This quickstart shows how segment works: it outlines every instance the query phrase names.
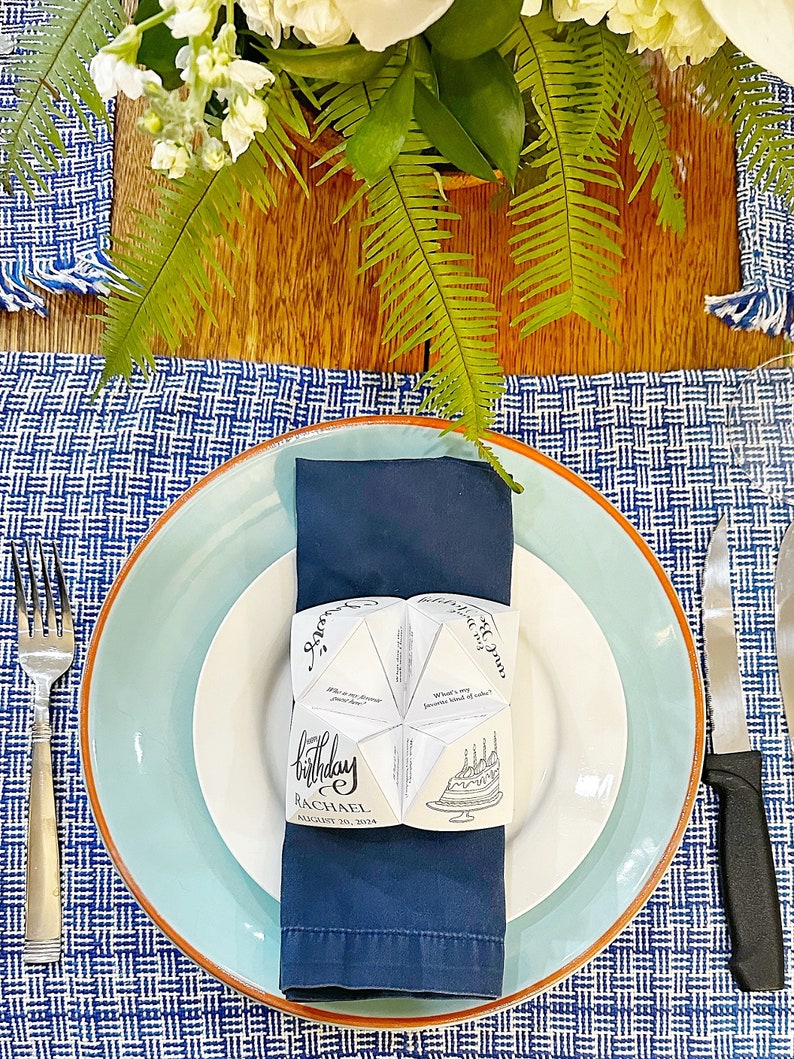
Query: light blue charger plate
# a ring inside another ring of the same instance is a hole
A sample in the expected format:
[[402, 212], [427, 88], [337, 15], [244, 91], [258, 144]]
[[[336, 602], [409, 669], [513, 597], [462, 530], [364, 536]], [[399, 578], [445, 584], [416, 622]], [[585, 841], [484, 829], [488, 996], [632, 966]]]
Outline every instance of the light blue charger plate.
[[540, 557], [573, 587], [598, 621], [613, 651], [624, 687], [628, 721], [627, 757], [621, 786], [613, 812], [595, 845], [575, 871], [546, 899], [507, 925], [504, 995], [495, 1002], [385, 1000], [310, 1006], [288, 1002], [279, 992], [279, 906], [235, 861], [212, 823], [201, 794], [193, 757], [192, 714], [198, 677], [212, 638], [235, 600], [262, 571], [295, 546], [294, 459], [371, 459], [472, 456], [471, 446], [456, 433], [441, 435], [439, 421], [406, 417], [377, 417], [337, 422], [300, 431], [248, 451], [205, 477], [167, 510], [133, 552], [112, 587], [91, 640], [81, 694], [81, 752], [88, 793], [101, 835], [119, 872], [142, 907], [178, 947], [207, 970], [242, 993], [303, 1017], [353, 1026], [405, 1028], [458, 1021], [508, 1006], [562, 980], [608, 944], [643, 906], [667, 868], [689, 820], [701, 772], [705, 724], [704, 702], [695, 648], [681, 606], [657, 560], [630, 524], [589, 485], [553, 461], [508, 438], [495, 438], [501, 460], [525, 490], [513, 500], [515, 542]]

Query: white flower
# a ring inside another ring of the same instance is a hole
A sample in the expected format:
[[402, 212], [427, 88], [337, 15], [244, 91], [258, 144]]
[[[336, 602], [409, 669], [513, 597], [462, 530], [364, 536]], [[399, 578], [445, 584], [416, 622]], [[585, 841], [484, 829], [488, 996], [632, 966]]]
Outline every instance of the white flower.
[[610, 9], [614, 6], [615, 0], [553, 0], [553, 16], [557, 21], [564, 22], [583, 20], [592, 26], [600, 22]]
[[226, 116], [222, 123], [221, 130], [224, 141], [229, 145], [233, 162], [248, 148], [256, 133], [265, 130], [267, 126], [267, 108], [264, 101], [254, 96], [241, 94], [235, 96], [230, 100]]
[[188, 81], [195, 79], [201, 82], [206, 86], [213, 86], [222, 82], [225, 77], [230, 58], [229, 54], [214, 46], [210, 47], [201, 46], [195, 52], [191, 47], [187, 46], [179, 51], [176, 58], [177, 64], [183, 67], [182, 79]]
[[281, 41], [282, 33], [282, 23], [275, 17], [273, 0], [238, 0], [239, 5], [245, 14], [247, 23], [250, 29], [257, 34], [270, 37], [274, 46], [278, 47]]
[[[136, 90], [135, 79], [138, 72], [137, 68], [121, 60], [118, 56], [100, 50], [93, 58], [90, 63], [89, 72], [100, 96], [104, 101], [114, 97], [120, 89], [126, 94], [130, 94], [130, 89]], [[138, 98], [142, 93], [138, 90], [137, 95], [132, 94], [130, 98]]]
[[[353, 33], [364, 48], [373, 51], [381, 51], [398, 41], [416, 36], [436, 21], [449, 9], [454, 0], [238, 0], [253, 32], [269, 36], [275, 46], [279, 45], [283, 31], [292, 29], [298, 40], [318, 46], [345, 44]], [[524, 0], [521, 14], [534, 15], [540, 11], [543, 0]]]
[[4, 33], [0, 33], [0, 56], [4, 56], [11, 55], [16, 49], [16, 42], [10, 37]]
[[229, 161], [229, 156], [222, 142], [214, 137], [208, 137], [203, 143], [201, 151], [201, 161], [202, 167], [206, 170], [214, 172], [218, 171], [224, 167]]
[[700, 0], [617, 0], [608, 14], [607, 25], [614, 32], [631, 34], [629, 48], [639, 52], [649, 49], [661, 51], [668, 66], [673, 69], [687, 62], [696, 64], [713, 55], [726, 39], [725, 35], [711, 18]]
[[741, 3], [736, 0], [702, 0], [711, 16], [724, 32], [734, 48], [768, 72], [777, 76], [789, 84], [794, 84], [794, 9], [790, 0], [757, 0], [753, 3]]
[[274, 0], [273, 7], [274, 15], [284, 27], [291, 26], [297, 38], [302, 41], [316, 46], [331, 46], [344, 44], [349, 40], [352, 32], [351, 28], [341, 11], [337, 0]]
[[163, 10], [174, 12], [166, 20], [166, 24], [170, 29], [174, 38], [196, 37], [207, 33], [214, 25], [218, 15], [219, 0], [160, 0], [160, 5]]
[[102, 99], [107, 100], [113, 97], [120, 91], [133, 100], [143, 95], [147, 84], [161, 84], [159, 76], [150, 70], [142, 70], [137, 67], [137, 56], [142, 34], [137, 26], [130, 25], [124, 28], [118, 36], [95, 55], [90, 63], [89, 72]]
[[227, 99], [233, 92], [241, 89], [251, 95], [276, 79], [274, 75], [265, 65], [238, 58], [236, 54], [236, 33], [233, 25], [227, 24], [222, 27], [215, 41], [210, 46], [202, 45], [195, 49], [188, 44], [179, 50], [175, 58], [176, 65], [182, 69], [182, 79], [194, 87], [199, 86], [204, 90], [214, 90], [220, 99]]
[[152, 157], [151, 165], [154, 170], [165, 173], [172, 179], [178, 179], [184, 176], [191, 164], [192, 159], [191, 154], [186, 145], [160, 139], [155, 145]]
[[149, 110], [139, 119], [138, 127], [158, 139], [174, 144], [190, 145], [198, 139], [202, 138], [205, 130], [204, 115], [205, 104], [197, 101], [192, 93], [185, 94], [179, 90], [167, 91], [161, 85], [153, 86], [147, 84], [145, 92], [149, 102]]
[[452, 4], [453, 0], [376, 0], [335, 0], [336, 6], [364, 48], [373, 51], [382, 51], [395, 42], [416, 36], [440, 18]]

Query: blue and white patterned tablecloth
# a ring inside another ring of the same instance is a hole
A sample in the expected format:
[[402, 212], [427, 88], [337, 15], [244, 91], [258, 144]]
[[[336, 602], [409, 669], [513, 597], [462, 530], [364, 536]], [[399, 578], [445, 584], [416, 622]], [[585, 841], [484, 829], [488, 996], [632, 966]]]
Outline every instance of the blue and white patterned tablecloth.
[[[700, 572], [708, 538], [719, 512], [730, 511], [738, 572], [737, 607], [753, 744], [765, 752], [765, 785], [787, 946], [787, 990], [776, 994], [741, 994], [727, 971], [728, 943], [716, 889], [715, 798], [702, 788], [682, 846], [648, 905], [606, 951], [553, 990], [505, 1012], [455, 1026], [417, 1031], [357, 1031], [312, 1023], [240, 997], [185, 958], [135, 904], [101, 847], [82, 783], [78, 755], [78, 685], [90, 631], [113, 578], [137, 539], [190, 484], [235, 453], [286, 431], [324, 419], [415, 410], [419, 400], [410, 377], [209, 361], [163, 361], [151, 384], [113, 390], [93, 406], [87, 401], [101, 371], [97, 359], [65, 355], [0, 353], [0, 540], [42, 537], [59, 541], [74, 595], [80, 637], [76, 665], [56, 694], [54, 751], [65, 886], [64, 954], [60, 964], [34, 968], [22, 966], [25, 806], [29, 753], [28, 693], [17, 667], [8, 549], [1, 550], [0, 585], [0, 1059], [269, 1057], [459, 1059], [521, 1056], [536, 1059], [792, 1059], [794, 1036], [792, 1003], [794, 920], [794, 773], [779, 701], [774, 655], [772, 591], [776, 550], [792, 511], [755, 491], [733, 468], [725, 437], [725, 406], [742, 372], [722, 371], [510, 379], [496, 427], [564, 463], [596, 487], [631, 520], [658, 555], [678, 590], [694, 629], [699, 630]], [[794, 400], [792, 375], [781, 371], [778, 398]]]

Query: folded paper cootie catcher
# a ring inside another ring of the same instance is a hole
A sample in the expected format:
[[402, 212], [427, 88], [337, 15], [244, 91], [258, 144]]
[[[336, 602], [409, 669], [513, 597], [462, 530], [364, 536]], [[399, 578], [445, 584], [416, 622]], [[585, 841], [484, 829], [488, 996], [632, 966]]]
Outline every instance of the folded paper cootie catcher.
[[364, 597], [335, 601], [297, 613], [292, 624], [291, 663], [295, 702], [288, 754], [286, 809], [289, 822], [316, 826], [356, 828], [407, 825], [433, 831], [489, 827], [509, 823], [512, 817], [513, 783], [510, 704], [518, 636], [518, 611], [499, 603], [445, 592], [429, 592], [406, 601], [397, 597]]

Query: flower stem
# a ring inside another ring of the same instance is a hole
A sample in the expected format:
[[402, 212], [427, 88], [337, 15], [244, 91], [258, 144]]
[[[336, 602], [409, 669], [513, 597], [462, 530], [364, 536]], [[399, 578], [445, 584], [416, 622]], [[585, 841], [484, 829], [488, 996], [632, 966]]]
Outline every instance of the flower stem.
[[176, 12], [176, 8], [172, 7], [161, 11], [147, 19], [144, 20], [137, 25], [138, 30], [142, 33], [155, 26], [163, 23]]

